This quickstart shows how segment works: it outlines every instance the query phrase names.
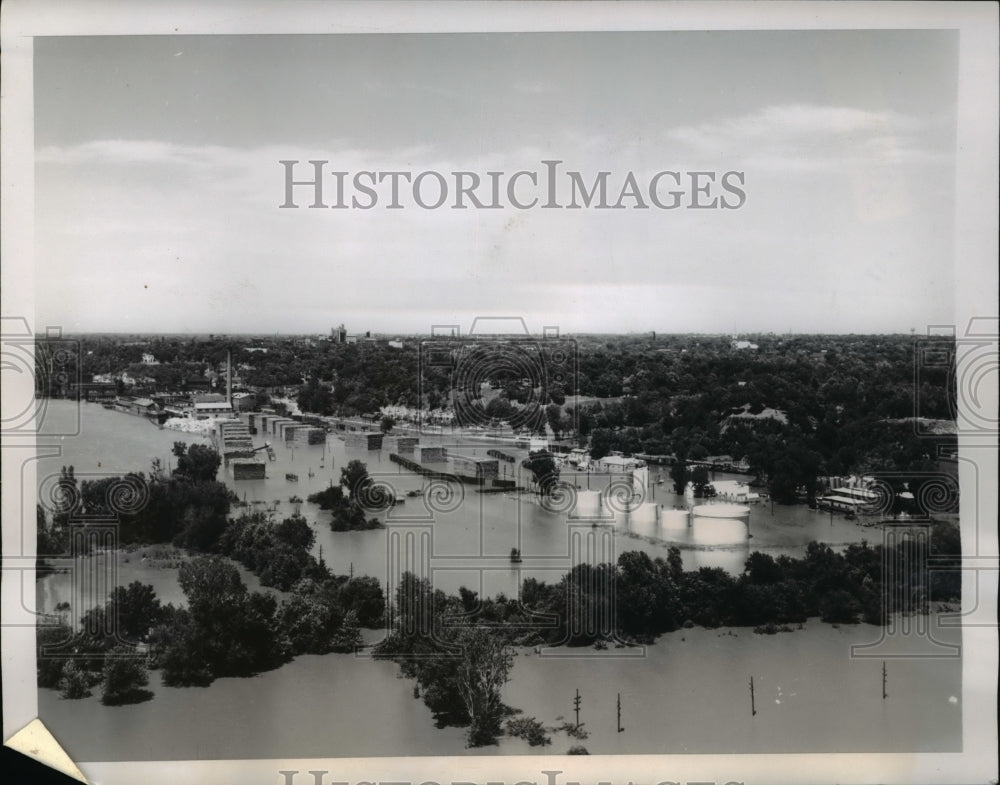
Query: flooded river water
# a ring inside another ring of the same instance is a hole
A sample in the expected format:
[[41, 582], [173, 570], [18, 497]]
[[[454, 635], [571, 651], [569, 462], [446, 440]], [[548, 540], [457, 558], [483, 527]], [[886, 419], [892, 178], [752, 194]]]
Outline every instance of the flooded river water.
[[[522, 740], [502, 738], [499, 748], [466, 750], [462, 729], [436, 729], [430, 714], [393, 663], [340, 654], [300, 657], [280, 669], [249, 679], [219, 679], [207, 688], [167, 688], [151, 673], [152, 701], [132, 706], [105, 708], [96, 697], [67, 702], [51, 690], [39, 690], [39, 714], [75, 760], [193, 759], [391, 755], [561, 753], [577, 742], [595, 753], [896, 751], [958, 750], [961, 746], [961, 660], [956, 657], [891, 659], [889, 700], [881, 697], [881, 660], [851, 658], [851, 645], [876, 641], [882, 630], [866, 625], [829, 626], [813, 620], [801, 630], [768, 636], [745, 630], [678, 630], [637, 654], [635, 650], [563, 650], [568, 656], [545, 657], [527, 649], [519, 652], [504, 701], [553, 726], [571, 717], [574, 690], [585, 696], [581, 718], [590, 736], [581, 742], [556, 732], [552, 747], [530, 748]], [[390, 462], [386, 452], [352, 452], [333, 434], [324, 445], [291, 447], [273, 442], [276, 454], [264, 480], [227, 482], [249, 506], [272, 509], [279, 518], [299, 510], [316, 528], [316, 550], [335, 572], [384, 577], [391, 557], [391, 534], [407, 527], [431, 532], [430, 561], [434, 586], [451, 592], [464, 585], [487, 594], [515, 595], [524, 576], [556, 581], [571, 565], [567, 514], [544, 509], [532, 495], [476, 493], [467, 485], [446, 510], [427, 508], [422, 497], [404, 497], [427, 482]], [[842, 518], [798, 507], [753, 506], [748, 544], [707, 549], [681, 530], [665, 540], [635, 533], [622, 515], [615, 521], [614, 551], [639, 550], [665, 558], [669, 544], [680, 545], [686, 570], [708, 564], [739, 573], [750, 549], [798, 555], [812, 539], [840, 546], [878, 535]], [[80, 435], [53, 440], [37, 462], [39, 485], [70, 464], [81, 479], [148, 469], [154, 457], [167, 464], [174, 440], [201, 441], [201, 437], [159, 429], [143, 419], [84, 404]], [[327, 515], [311, 504], [290, 502], [338, 482], [341, 468], [352, 458], [364, 459], [373, 477], [393, 486], [405, 500], [386, 521], [388, 529], [342, 533], [330, 532]], [[162, 601], [183, 602], [174, 570], [147, 565], [134, 555], [119, 553], [118, 582], [152, 582]], [[67, 574], [46, 576], [37, 582], [38, 609], [50, 611], [69, 597]], [[668, 491], [669, 482], [649, 488], [647, 499], [672, 510], [684, 501]], [[74, 404], [53, 400], [46, 416], [70, 418]], [[752, 674], [757, 690], [757, 716], [751, 716], [747, 681]], [[459, 449], [482, 456], [490, 444], [465, 440]], [[579, 476], [569, 481], [599, 489], [608, 478]], [[936, 639], [958, 643], [958, 630], [936, 630]], [[616, 699], [621, 693], [624, 733], [616, 732]], [[520, 548], [524, 562], [510, 565], [510, 548]], [[254, 576], [243, 572], [250, 588], [260, 588]]]

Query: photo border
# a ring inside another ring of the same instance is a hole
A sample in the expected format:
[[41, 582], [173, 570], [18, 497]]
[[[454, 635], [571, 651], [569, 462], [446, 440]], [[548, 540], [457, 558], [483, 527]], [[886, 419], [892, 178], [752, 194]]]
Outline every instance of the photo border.
[[[605, 3], [301, 2], [136, 3], [120, 2], [12, 2], [3, 5], [2, 176], [3, 209], [0, 255], [3, 262], [2, 315], [34, 317], [34, 203], [32, 36], [46, 35], [236, 34], [647, 30], [959, 29], [960, 34], [955, 223], [955, 323], [960, 331], [973, 317], [996, 316], [998, 210], [997, 5], [992, 3], [830, 2]], [[968, 516], [980, 522], [997, 521], [996, 481], [969, 492], [976, 479], [997, 476], [996, 438], [984, 440], [973, 435], [959, 435], [962, 498], [977, 499], [978, 510], [962, 510], [963, 560], [978, 559], [982, 567], [963, 572], [963, 608], [975, 608], [963, 623], [963, 752], [926, 754], [668, 755], [564, 757], [521, 756], [235, 761], [110, 762], [81, 764], [81, 770], [94, 783], [282, 783], [281, 770], [301, 770], [298, 782], [309, 782], [308, 770], [328, 770], [325, 782], [549, 782], [547, 772], [559, 771], [558, 783], [603, 781], [612, 783], [703, 782], [972, 782], [996, 777], [997, 528], [969, 531]], [[4, 626], [2, 656], [5, 743], [37, 714], [33, 628]], [[20, 601], [20, 584], [6, 570], [16, 559], [34, 561], [34, 544], [29, 537], [22, 552], [20, 523], [33, 528], [34, 497], [2, 495], [4, 574], [2, 597], [5, 620]], [[34, 461], [20, 459], [34, 450], [31, 436], [3, 435], [3, 485], [34, 488]], [[23, 381], [4, 377], [3, 402], [5, 411], [25, 393]]]

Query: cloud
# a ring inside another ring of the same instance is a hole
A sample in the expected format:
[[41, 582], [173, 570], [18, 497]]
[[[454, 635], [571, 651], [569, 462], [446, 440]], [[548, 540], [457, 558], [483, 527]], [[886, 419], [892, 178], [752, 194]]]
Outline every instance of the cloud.
[[745, 162], [746, 166], [792, 173], [842, 169], [847, 165], [946, 164], [954, 160], [953, 150], [944, 143], [941, 123], [925, 121], [894, 111], [875, 111], [851, 107], [804, 104], [771, 105], [753, 113], [697, 125], [676, 127], [665, 134], [668, 142], [697, 155], [735, 157]]
[[[277, 329], [305, 328], [327, 311], [368, 310], [370, 324], [400, 324], [426, 313], [499, 309], [554, 314], [575, 329], [643, 329], [668, 322], [731, 330], [764, 323], [755, 313], [776, 309], [779, 318], [804, 328], [882, 329], [871, 310], [845, 307], [824, 315], [794, 303], [811, 301], [794, 284], [829, 294], [833, 302], [857, 304], [856, 282], [867, 282], [887, 300], [885, 325], [901, 311], [925, 313], [943, 290], [930, 279], [949, 275], [950, 227], [938, 201], [927, 205], [909, 186], [926, 179], [916, 166], [895, 182], [861, 161], [898, 171], [932, 152], [934, 130], [897, 114], [798, 106], [772, 107], [742, 118], [672, 129], [639, 140], [601, 138], [583, 133], [562, 137], [556, 152], [526, 143], [451, 161], [435, 144], [369, 150], [336, 138], [321, 146], [273, 145], [250, 148], [182, 145], [155, 140], [109, 139], [37, 150], [36, 227], [40, 314], [108, 330], [111, 317], [163, 330], [167, 324]], [[748, 206], [734, 211], [421, 210], [413, 206], [404, 210], [283, 210], [283, 158], [302, 161], [295, 176], [311, 176], [310, 158], [328, 160], [327, 171], [541, 171], [546, 158], [559, 158], [589, 179], [601, 169], [613, 169], [613, 194], [630, 167], [641, 177], [658, 170], [737, 165], [747, 170]], [[893, 287], [870, 279], [875, 264]], [[821, 178], [800, 177], [818, 167], [828, 169]]]
[[551, 92], [552, 88], [550, 85], [540, 81], [531, 81], [527, 82], [520, 82], [513, 85], [514, 92], [530, 95], [543, 95]]

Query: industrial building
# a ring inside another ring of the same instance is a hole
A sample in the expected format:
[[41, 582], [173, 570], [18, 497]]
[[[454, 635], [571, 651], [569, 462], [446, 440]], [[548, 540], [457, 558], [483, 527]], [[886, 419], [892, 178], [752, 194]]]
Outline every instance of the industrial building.
[[233, 394], [232, 401], [232, 406], [234, 411], [239, 412], [249, 411], [255, 409], [257, 405], [257, 398], [255, 393], [247, 392], [239, 392]]
[[414, 458], [417, 462], [422, 464], [429, 463], [444, 463], [446, 459], [446, 452], [444, 448], [440, 446], [418, 445], [414, 447]]
[[482, 484], [497, 478], [499, 474], [499, 463], [497, 459], [485, 457], [474, 457], [458, 455], [451, 455], [451, 461], [454, 473], [463, 479], [470, 479]]
[[369, 432], [349, 432], [346, 436], [346, 444], [348, 448], [358, 450], [381, 450], [383, 443], [383, 436], [381, 433]]
[[383, 440], [383, 447], [393, 453], [404, 455], [412, 455], [419, 442], [418, 437], [392, 435], [394, 436], [386, 436]]
[[325, 443], [326, 437], [326, 432], [324, 429], [308, 425], [304, 425], [293, 430], [292, 440], [297, 444], [312, 445], [320, 445]]
[[198, 402], [194, 403], [193, 414], [194, 418], [199, 420], [208, 419], [214, 417], [232, 417], [234, 413], [231, 405], [227, 401]]
[[246, 458], [239, 458], [231, 461], [229, 466], [232, 470], [234, 480], [252, 480], [265, 479], [265, 465], [262, 461]]

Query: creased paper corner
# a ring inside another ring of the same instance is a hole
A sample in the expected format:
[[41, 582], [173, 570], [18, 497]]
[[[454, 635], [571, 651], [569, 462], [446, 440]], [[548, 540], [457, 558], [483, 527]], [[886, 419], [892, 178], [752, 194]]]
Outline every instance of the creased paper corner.
[[86, 778], [52, 735], [41, 720], [36, 718], [5, 742], [5, 745], [23, 754], [36, 759], [48, 766], [89, 785]]

